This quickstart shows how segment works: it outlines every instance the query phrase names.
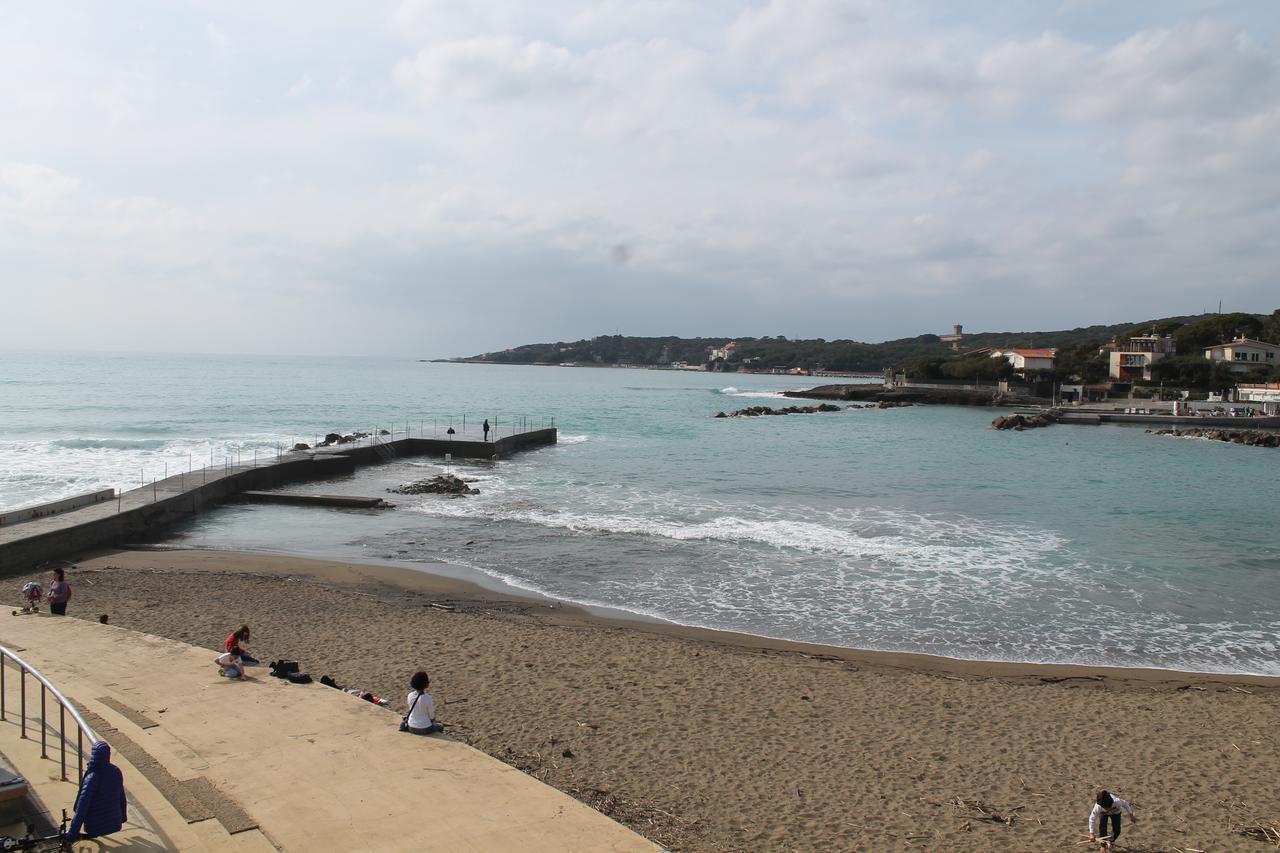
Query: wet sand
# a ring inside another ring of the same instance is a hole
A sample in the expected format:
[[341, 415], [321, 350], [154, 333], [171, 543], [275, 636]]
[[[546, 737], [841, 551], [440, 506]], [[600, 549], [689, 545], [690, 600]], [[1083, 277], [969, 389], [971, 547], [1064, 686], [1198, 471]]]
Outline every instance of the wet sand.
[[1080, 850], [1093, 789], [1104, 786], [1135, 804], [1140, 823], [1125, 823], [1122, 850], [1262, 850], [1265, 845], [1238, 833], [1252, 824], [1280, 822], [1280, 679], [1142, 670], [975, 662], [814, 646], [652, 623], [617, 620], [484, 589], [464, 581], [396, 567], [217, 551], [148, 550], [108, 552], [84, 559], [68, 574], [75, 593], [68, 615], [91, 619], [108, 612], [114, 624], [219, 650], [228, 631], [248, 622], [258, 657], [298, 659], [305, 670], [388, 697], [402, 714], [409, 674], [428, 669], [440, 716], [455, 736], [610, 814], [660, 844], [679, 850]]

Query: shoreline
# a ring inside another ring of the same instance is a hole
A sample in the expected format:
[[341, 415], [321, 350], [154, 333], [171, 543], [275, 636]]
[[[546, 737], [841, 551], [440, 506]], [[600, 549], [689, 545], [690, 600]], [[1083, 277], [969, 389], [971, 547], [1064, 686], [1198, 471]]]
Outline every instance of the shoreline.
[[1222, 684], [1280, 690], [1280, 677], [1256, 673], [1227, 673], [1169, 668], [971, 659], [917, 652], [875, 650], [807, 642], [684, 624], [620, 608], [558, 599], [510, 584], [478, 570], [446, 563], [407, 564], [383, 560], [354, 561], [281, 551], [245, 551], [160, 545], [87, 552], [75, 564], [91, 569], [103, 568], [112, 561], [127, 568], [139, 568], [149, 554], [183, 555], [169, 558], [176, 568], [201, 571], [287, 575], [302, 574], [318, 580], [347, 585], [371, 583], [457, 599], [469, 605], [512, 605], [553, 624], [572, 626], [596, 625], [735, 648], [837, 660], [879, 669], [999, 679], [1012, 682], [1033, 682], [1046, 678], [1063, 680], [1101, 678], [1117, 683], [1183, 685]]

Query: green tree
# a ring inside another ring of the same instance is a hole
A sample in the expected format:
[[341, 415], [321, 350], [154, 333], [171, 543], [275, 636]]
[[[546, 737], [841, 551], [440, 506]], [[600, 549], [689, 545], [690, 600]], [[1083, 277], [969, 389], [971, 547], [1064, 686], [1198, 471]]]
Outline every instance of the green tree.
[[1259, 339], [1274, 344], [1280, 344], [1280, 309], [1276, 309], [1262, 321], [1262, 327], [1259, 333]]
[[1212, 315], [1185, 325], [1178, 329], [1174, 336], [1177, 353], [1181, 355], [1190, 355], [1218, 343], [1240, 337], [1257, 337], [1264, 324], [1254, 315], [1243, 313], [1232, 314]]
[[941, 366], [942, 377], [954, 380], [971, 380], [975, 379], [991, 381], [1010, 378], [1015, 372], [1012, 366], [1005, 358], [993, 358], [987, 355], [980, 355], [971, 357], [955, 359], [944, 362]]

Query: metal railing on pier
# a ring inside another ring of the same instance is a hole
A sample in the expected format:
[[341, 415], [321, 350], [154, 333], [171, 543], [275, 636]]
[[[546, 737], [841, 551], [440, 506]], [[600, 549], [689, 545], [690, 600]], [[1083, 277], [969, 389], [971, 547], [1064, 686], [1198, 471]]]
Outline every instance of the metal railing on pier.
[[[52, 731], [48, 717], [50, 694], [58, 709], [56, 730], [62, 781], [67, 781], [67, 754], [69, 742], [67, 735], [67, 716], [75, 726], [75, 746], [78, 775], [77, 784], [83, 780], [85, 757], [85, 739], [91, 747], [98, 740], [98, 736], [64, 695], [37, 670], [8, 648], [0, 645], [0, 721], [7, 721], [12, 712], [8, 701], [7, 684], [9, 661], [16, 665], [20, 681], [19, 696], [20, 737], [27, 740], [29, 719], [27, 693], [27, 681], [29, 675], [40, 688], [39, 723], [42, 759], [49, 759], [49, 736]], [[36, 723], [34, 717], [29, 722]]]

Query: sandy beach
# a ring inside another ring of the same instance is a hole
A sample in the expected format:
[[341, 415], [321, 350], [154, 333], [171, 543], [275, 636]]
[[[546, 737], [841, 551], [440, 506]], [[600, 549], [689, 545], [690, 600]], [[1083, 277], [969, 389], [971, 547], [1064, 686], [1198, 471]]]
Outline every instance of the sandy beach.
[[1080, 850], [1093, 789], [1104, 786], [1134, 803], [1140, 823], [1126, 822], [1121, 850], [1264, 850], [1268, 846], [1240, 833], [1251, 825], [1280, 821], [1280, 679], [1020, 664], [994, 664], [810, 646], [716, 632], [595, 617], [579, 610], [493, 593], [466, 582], [395, 567], [232, 552], [149, 550], [102, 553], [83, 560], [68, 574], [75, 593], [68, 615], [92, 620], [107, 612], [113, 624], [219, 650], [229, 629], [248, 622], [258, 657], [296, 659], [308, 672], [389, 697], [402, 713], [409, 674], [424, 667], [449, 733], [592, 805], [668, 848], [679, 850]]

